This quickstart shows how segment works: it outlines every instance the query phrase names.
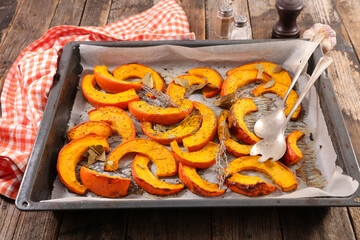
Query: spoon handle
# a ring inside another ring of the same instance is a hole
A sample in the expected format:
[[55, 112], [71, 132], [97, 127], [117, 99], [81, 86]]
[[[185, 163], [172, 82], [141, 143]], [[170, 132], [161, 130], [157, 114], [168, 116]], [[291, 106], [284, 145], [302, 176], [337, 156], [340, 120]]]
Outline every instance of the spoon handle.
[[309, 59], [317, 47], [321, 42], [324, 38], [325, 35], [322, 33], [315, 33], [309, 41], [314, 43], [313, 47], [309, 53], [304, 58], [300, 60], [300, 64], [298, 66], [291, 84], [288, 89], [282, 101], [282, 105], [280, 106], [285, 106], [286, 102], [287, 99], [290, 94], [290, 93], [298, 79], [303, 70], [307, 63]]
[[291, 118], [295, 111], [298, 107], [305, 96], [312, 86], [319, 77], [325, 70], [333, 61], [334, 60], [330, 57], [321, 57], [318, 62], [311, 76], [298, 99], [291, 111], [289, 115], [287, 117], [285, 121], [281, 127], [281, 129], [285, 130], [287, 124]]

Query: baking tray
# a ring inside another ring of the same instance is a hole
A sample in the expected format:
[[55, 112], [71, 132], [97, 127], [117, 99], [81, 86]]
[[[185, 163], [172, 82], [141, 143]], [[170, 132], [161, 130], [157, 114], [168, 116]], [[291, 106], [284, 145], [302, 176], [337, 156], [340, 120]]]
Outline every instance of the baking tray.
[[[123, 199], [123, 201], [107, 199], [103, 201], [69, 202], [40, 202], [50, 199], [54, 181], [57, 175], [56, 167], [57, 157], [66, 140], [65, 134], [76, 93], [79, 81], [79, 74], [83, 71], [80, 62], [79, 45], [83, 44], [110, 47], [140, 47], [155, 46], [164, 44], [191, 47], [200, 47], [222, 45], [252, 43], [268, 41], [283, 41], [277, 40], [229, 41], [172, 41], [110, 42], [71, 42], [65, 45], [54, 81], [35, 142], [15, 204], [21, 210], [55, 210], [90, 209], [140, 208], [179, 207], [217, 207], [292, 206], [360, 206], [360, 188], [352, 195], [348, 197], [319, 197], [288, 199], [273, 199], [257, 198], [235, 199], [213, 199], [209, 198], [197, 199], [145, 199]], [[345, 124], [341, 111], [338, 104], [332, 82], [324, 73], [315, 85], [320, 99], [320, 103], [334, 148], [338, 156], [336, 164], [340, 166], [346, 174], [359, 181], [360, 177], [359, 167]], [[319, 46], [309, 61], [308, 73], [311, 73], [318, 59], [323, 55]]]

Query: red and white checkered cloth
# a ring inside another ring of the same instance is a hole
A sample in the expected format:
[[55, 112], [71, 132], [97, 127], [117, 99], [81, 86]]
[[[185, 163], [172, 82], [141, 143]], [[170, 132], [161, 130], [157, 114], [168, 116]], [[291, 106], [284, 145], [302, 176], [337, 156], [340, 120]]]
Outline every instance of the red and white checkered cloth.
[[10, 69], [6, 77], [1, 97], [2, 117], [0, 121], [0, 194], [13, 199], [17, 196], [18, 191], [37, 132], [52, 84], [55, 73], [60, 51], [67, 42], [74, 41], [111, 41], [134, 40], [195, 40], [195, 34], [189, 32], [189, 25], [183, 9], [173, 0], [163, 0], [150, 9], [137, 15], [102, 27], [57, 26], [47, 31], [44, 36], [27, 47], [18, 57]]

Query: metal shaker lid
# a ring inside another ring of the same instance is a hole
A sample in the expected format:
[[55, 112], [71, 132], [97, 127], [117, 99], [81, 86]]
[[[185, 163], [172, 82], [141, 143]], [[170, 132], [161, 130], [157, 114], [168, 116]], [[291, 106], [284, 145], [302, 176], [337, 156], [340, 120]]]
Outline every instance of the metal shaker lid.
[[239, 16], [235, 16], [234, 19], [234, 25], [238, 27], [242, 27], [245, 26], [248, 20], [246, 16], [242, 15], [237, 15]]
[[225, 17], [228, 17], [232, 15], [233, 11], [233, 7], [230, 5], [224, 5], [220, 7], [220, 14]]

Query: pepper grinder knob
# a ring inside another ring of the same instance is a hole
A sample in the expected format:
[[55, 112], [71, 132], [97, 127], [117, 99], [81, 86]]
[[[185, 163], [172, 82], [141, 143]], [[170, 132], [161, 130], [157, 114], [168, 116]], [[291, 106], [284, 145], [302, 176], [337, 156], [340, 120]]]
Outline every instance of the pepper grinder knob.
[[275, 6], [279, 15], [279, 21], [274, 25], [272, 33], [272, 38], [300, 38], [300, 28], [299, 24], [297, 24], [296, 20], [298, 16], [304, 7], [304, 4], [302, 0], [276, 0]]

